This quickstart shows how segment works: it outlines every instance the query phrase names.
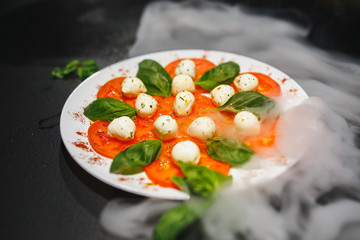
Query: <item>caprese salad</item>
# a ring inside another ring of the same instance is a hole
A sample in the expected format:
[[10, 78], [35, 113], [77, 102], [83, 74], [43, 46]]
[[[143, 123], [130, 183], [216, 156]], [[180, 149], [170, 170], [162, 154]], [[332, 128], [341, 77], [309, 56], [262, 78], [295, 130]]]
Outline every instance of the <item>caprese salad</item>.
[[189, 187], [195, 188], [191, 182], [195, 178], [204, 178], [208, 183], [212, 179], [230, 179], [229, 170], [233, 167], [241, 167], [257, 154], [264, 154], [263, 149], [271, 147], [275, 139], [275, 128], [277, 120], [275, 102], [272, 98], [282, 95], [279, 84], [270, 77], [264, 74], [252, 72], [240, 73], [240, 66], [233, 62], [227, 62], [216, 65], [204, 58], [176, 59], [164, 67], [155, 61], [149, 59], [141, 61], [136, 76], [125, 76], [112, 79], [102, 86], [97, 93], [97, 99], [84, 108], [84, 115], [92, 120], [88, 133], [89, 142], [93, 149], [101, 155], [113, 159], [110, 172], [116, 174], [134, 174], [144, 171], [153, 184], [189, 191]]

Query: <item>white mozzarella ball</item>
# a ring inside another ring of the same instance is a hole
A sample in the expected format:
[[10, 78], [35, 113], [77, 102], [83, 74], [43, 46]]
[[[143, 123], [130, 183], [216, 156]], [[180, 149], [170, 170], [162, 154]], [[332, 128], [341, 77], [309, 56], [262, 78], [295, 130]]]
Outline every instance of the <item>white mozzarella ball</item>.
[[234, 79], [234, 83], [236, 87], [239, 91], [251, 91], [258, 87], [258, 78], [251, 74], [241, 74]]
[[147, 92], [147, 90], [144, 84], [139, 78], [135, 77], [128, 77], [124, 79], [121, 86], [122, 87], [122, 91], [125, 96], [131, 98], [135, 98], [139, 93], [143, 93]]
[[136, 128], [135, 124], [130, 118], [126, 116], [122, 116], [113, 120], [108, 126], [107, 133], [110, 136], [118, 139], [122, 141], [126, 141], [134, 139]]
[[256, 116], [252, 113], [248, 111], [242, 111], [238, 113], [237, 113], [234, 119], [234, 122], [235, 128], [240, 134], [249, 136], [250, 135], [255, 135], [260, 133], [260, 121], [259, 121], [257, 116]]
[[192, 93], [187, 91], [184, 91], [177, 94], [174, 103], [174, 110], [177, 116], [185, 116], [189, 115], [192, 111], [192, 108], [195, 102], [195, 98], [193, 94]]
[[168, 140], [176, 137], [178, 132], [178, 128], [177, 123], [174, 119], [167, 115], [162, 115], [156, 119], [153, 125], [154, 131], [157, 136], [161, 139], [164, 140]]
[[196, 74], [196, 66], [195, 62], [189, 59], [185, 59], [185, 60], [180, 61], [175, 70], [175, 76], [182, 74], [186, 74], [192, 77], [193, 78], [195, 78]]
[[172, 83], [172, 94], [175, 95], [180, 92], [185, 91], [193, 92], [195, 91], [195, 87], [194, 83], [192, 79], [189, 75], [181, 74], [174, 77]]
[[135, 104], [135, 107], [137, 115], [144, 118], [148, 118], [152, 117], [155, 113], [157, 109], [157, 102], [153, 97], [149, 95], [144, 93], [139, 93], [141, 94], [138, 94]]
[[178, 161], [180, 161], [188, 163], [192, 163], [196, 164], [199, 162], [200, 156], [200, 151], [198, 146], [193, 142], [191, 141], [187, 140], [178, 143], [173, 147], [172, 152], [171, 154], [173, 159], [177, 162]]
[[221, 106], [225, 104], [235, 93], [235, 90], [229, 85], [227, 85], [223, 84], [225, 85], [220, 85], [214, 88], [210, 93], [212, 101], [216, 106]]
[[216, 131], [216, 129], [215, 122], [211, 119], [207, 117], [199, 117], [192, 122], [188, 128], [187, 133], [191, 136], [199, 139], [203, 139], [203, 140], [212, 138]]

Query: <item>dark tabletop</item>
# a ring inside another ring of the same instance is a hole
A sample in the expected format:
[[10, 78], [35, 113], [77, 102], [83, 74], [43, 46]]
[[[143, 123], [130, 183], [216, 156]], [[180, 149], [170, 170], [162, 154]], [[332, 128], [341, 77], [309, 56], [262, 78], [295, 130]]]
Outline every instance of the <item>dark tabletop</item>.
[[[100, 67], [126, 58], [129, 46], [135, 41], [135, 32], [146, 1], [18, 1], [1, 9], [1, 59], [0, 72], [2, 86], [1, 103], [1, 161], [1, 197], [0, 212], [1, 218], [0, 233], [1, 239], [101, 239], [108, 238], [99, 225], [99, 214], [108, 200], [116, 197], [127, 198], [142, 198], [113, 188], [97, 180], [88, 174], [77, 165], [67, 152], [61, 140], [59, 129], [60, 112], [68, 96], [81, 81], [75, 77], [65, 80], [53, 79], [50, 74], [54, 66], [61, 66], [73, 59], [95, 58]], [[96, 23], [97, 11], [104, 11], [108, 24]]]
[[[16, 1], [2, 1], [0, 11], [1, 38], [0, 57], [1, 98], [0, 105], [1, 142], [0, 147], [1, 161], [0, 168], [1, 190], [0, 210], [1, 224], [0, 236], [5, 239], [111, 239], [101, 228], [99, 224], [99, 214], [109, 200], [117, 197], [136, 199], [143, 198], [138, 196], [115, 189], [99, 181], [88, 174], [77, 165], [67, 152], [60, 137], [59, 126], [60, 112], [68, 96], [81, 81], [75, 77], [63, 80], [54, 79], [49, 75], [55, 66], [61, 66], [73, 59], [95, 58], [101, 68], [126, 58], [128, 49], [134, 42], [139, 19], [147, 1], [84, 0], [74, 1], [20, 0]], [[349, 44], [343, 44], [335, 39], [324, 44], [322, 36], [332, 33], [328, 29], [326, 33], [312, 32], [309, 37], [317, 44], [327, 47], [334, 47], [358, 55], [360, 49], [349, 49]], [[272, 1], [275, 8], [277, 3], [282, 2], [286, 5], [286, 1]], [[291, 21], [298, 21], [297, 17], [291, 16]], [[104, 15], [106, 21], [97, 18]], [[263, 4], [267, 1], [256, 1]], [[300, 9], [305, 7], [299, 4]]]

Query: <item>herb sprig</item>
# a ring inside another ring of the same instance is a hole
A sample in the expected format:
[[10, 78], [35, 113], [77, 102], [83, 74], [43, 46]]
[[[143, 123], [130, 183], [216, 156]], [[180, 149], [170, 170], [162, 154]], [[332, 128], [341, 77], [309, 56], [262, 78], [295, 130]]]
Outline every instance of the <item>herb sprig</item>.
[[84, 80], [99, 70], [99, 68], [95, 60], [93, 59], [85, 59], [82, 63], [78, 60], [73, 60], [67, 63], [64, 68], [56, 67], [55, 67], [51, 73], [52, 77], [56, 78], [63, 79], [67, 77], [71, 74], [77, 70], [77, 76], [82, 80]]

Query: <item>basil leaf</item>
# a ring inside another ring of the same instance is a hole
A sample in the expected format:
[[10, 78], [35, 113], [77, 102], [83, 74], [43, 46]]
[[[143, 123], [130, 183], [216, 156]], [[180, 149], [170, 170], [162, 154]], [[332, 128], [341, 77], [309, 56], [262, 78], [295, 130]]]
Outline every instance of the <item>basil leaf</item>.
[[190, 190], [184, 177], [174, 176], [172, 176], [172, 180], [181, 190], [185, 192], [190, 193]]
[[222, 111], [229, 111], [237, 113], [246, 110], [251, 112], [259, 116], [260, 115], [268, 112], [276, 106], [275, 101], [257, 92], [249, 91], [242, 91], [244, 92], [239, 92], [233, 95], [224, 105], [218, 107], [216, 108]]
[[64, 78], [64, 74], [63, 70], [59, 67], [55, 67], [51, 73], [52, 76], [56, 78], [60, 78], [60, 79]]
[[232, 166], [240, 166], [249, 161], [252, 156], [254, 155], [254, 151], [245, 144], [239, 141], [222, 137], [215, 137], [211, 140], [207, 142], [207, 151], [210, 156], [214, 159], [219, 160], [223, 162], [228, 163]]
[[232, 176], [226, 176], [216, 171], [210, 169], [206, 167], [189, 163], [184, 163], [180, 161], [178, 164], [185, 176], [183, 180], [179, 180], [179, 177], [173, 177], [175, 184], [179, 184], [180, 189], [184, 191], [188, 191], [190, 194], [198, 196], [205, 198], [210, 198], [218, 189], [226, 184], [230, 183], [232, 180]]
[[77, 73], [79, 77], [83, 80], [84, 80], [99, 70], [99, 68], [95, 60], [91, 59], [87, 59], [82, 62], [81, 66], [79, 66]]
[[182, 204], [165, 212], [157, 223], [155, 227], [153, 239], [156, 240], [171, 240], [176, 239], [176, 236], [186, 227], [195, 221], [198, 217], [194, 210], [186, 204]]
[[113, 160], [110, 170], [111, 173], [122, 174], [128, 175], [129, 174], [135, 174], [143, 171], [143, 167], [149, 164], [158, 158], [161, 152], [162, 148], [162, 141], [155, 139], [157, 140], [147, 140], [139, 142], [129, 147], [125, 150], [116, 155]]
[[63, 70], [64, 75], [68, 75], [76, 70], [80, 64], [81, 63], [77, 60], [73, 60], [68, 63], [67, 64]]
[[95, 60], [91, 59], [86, 59], [81, 63], [77, 60], [73, 60], [66, 64], [65, 68], [63, 69], [59, 67], [54, 68], [51, 74], [54, 77], [63, 79], [63, 78], [72, 73], [77, 69], [77, 73], [79, 77], [83, 80], [99, 70], [99, 68]]
[[199, 219], [209, 207], [213, 202], [206, 200], [208, 201], [198, 201], [194, 202], [190, 205], [189, 203], [182, 204], [169, 210], [163, 214], [157, 223], [154, 230], [153, 239], [156, 240], [172, 240], [177, 239], [178, 235], [190, 225]]
[[201, 76], [195, 83], [195, 85], [199, 85], [203, 88], [211, 91], [214, 88], [219, 85], [224, 84], [230, 84], [239, 73], [240, 69], [239, 65], [235, 63], [230, 61], [230, 62], [223, 63], [211, 69]]
[[164, 68], [160, 64], [155, 61], [151, 60], [143, 60], [139, 65], [139, 69], [136, 76], [142, 80], [147, 89], [147, 94], [166, 97], [171, 96], [171, 88], [172, 80], [170, 76]]
[[96, 100], [95, 100], [84, 109], [84, 115], [90, 119], [94, 121], [99, 120], [99, 119], [111, 122], [114, 119], [123, 116], [127, 116], [133, 119], [136, 115], [136, 110], [130, 105], [122, 101], [112, 98], [100, 98]]

